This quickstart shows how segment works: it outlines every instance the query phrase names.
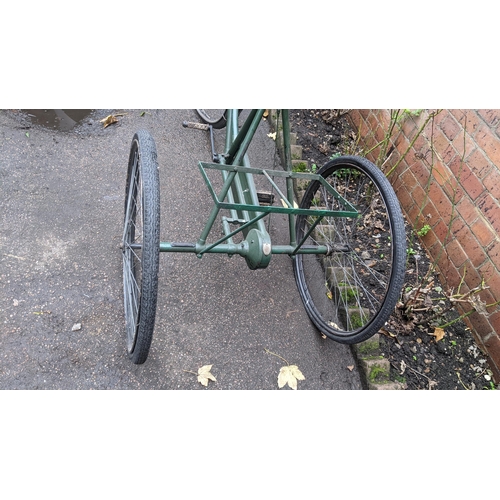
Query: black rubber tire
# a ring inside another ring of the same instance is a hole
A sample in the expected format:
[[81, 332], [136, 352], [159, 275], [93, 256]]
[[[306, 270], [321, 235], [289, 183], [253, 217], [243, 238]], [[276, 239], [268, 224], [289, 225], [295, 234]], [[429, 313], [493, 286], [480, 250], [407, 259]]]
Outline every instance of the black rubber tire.
[[160, 231], [160, 199], [159, 176], [155, 141], [147, 131], [141, 130], [134, 135], [130, 151], [125, 196], [125, 210], [123, 239], [122, 243], [124, 303], [127, 338], [127, 348], [130, 359], [137, 365], [146, 362], [151, 345], [155, 323], [158, 283]]
[[[406, 238], [403, 218], [398, 200], [391, 185], [380, 169], [366, 159], [352, 156], [345, 156], [328, 161], [318, 172], [329, 183], [349, 202], [354, 205], [360, 214], [357, 218], [325, 218], [312, 232], [305, 245], [329, 245], [333, 250], [329, 256], [298, 254], [294, 260], [294, 272], [299, 293], [310, 318], [320, 332], [332, 340], [346, 344], [353, 344], [361, 342], [376, 334], [392, 314], [402, 291], [406, 262]], [[312, 181], [306, 189], [300, 207], [310, 209], [325, 207], [334, 210], [342, 210], [337, 200], [326, 191], [319, 181]], [[298, 215], [296, 224], [297, 242], [301, 242], [314, 218]]]
[[212, 109], [196, 109], [196, 111], [202, 120], [216, 129], [221, 129], [225, 127], [227, 122], [226, 117], [226, 111], [228, 110], [222, 109], [218, 110]]

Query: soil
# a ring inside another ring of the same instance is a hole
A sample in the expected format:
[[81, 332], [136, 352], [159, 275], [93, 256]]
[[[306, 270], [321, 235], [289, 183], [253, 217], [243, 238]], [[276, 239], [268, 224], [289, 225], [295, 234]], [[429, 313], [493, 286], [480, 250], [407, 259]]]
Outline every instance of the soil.
[[[470, 331], [462, 321], [458, 320], [442, 329], [440, 327], [458, 318], [458, 314], [446, 297], [446, 290], [442, 289], [438, 275], [432, 272], [430, 259], [407, 222], [407, 236], [409, 252], [404, 288], [401, 293], [401, 301], [381, 334], [381, 354], [391, 362], [391, 379], [402, 381], [407, 389], [440, 390], [490, 389], [494, 388], [486, 358], [476, 344]], [[344, 110], [312, 110], [290, 110], [291, 128], [297, 135], [297, 142], [303, 149], [302, 159], [308, 161], [311, 169], [319, 168], [335, 154], [361, 154], [357, 149], [356, 134], [343, 114]], [[425, 309], [417, 313], [403, 304], [415, 304], [414, 309]]]

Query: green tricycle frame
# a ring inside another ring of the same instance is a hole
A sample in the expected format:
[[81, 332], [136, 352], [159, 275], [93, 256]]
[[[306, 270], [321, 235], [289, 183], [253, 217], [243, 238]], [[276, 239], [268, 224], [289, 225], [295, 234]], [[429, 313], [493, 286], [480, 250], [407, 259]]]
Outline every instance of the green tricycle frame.
[[[406, 255], [404, 223], [398, 201], [390, 184], [379, 168], [364, 158], [353, 156], [334, 157], [316, 172], [295, 172], [292, 167], [289, 110], [277, 110], [277, 122], [283, 154], [283, 169], [250, 167], [248, 150], [266, 110], [250, 110], [243, 119], [240, 110], [196, 110], [203, 123], [184, 121], [183, 126], [209, 132], [212, 152], [212, 162], [199, 161], [198, 166], [213, 201], [213, 207], [199, 238], [193, 242], [163, 242], [159, 241], [160, 207], [159, 176], [155, 141], [147, 131], [138, 131], [133, 138], [130, 154], [126, 187], [124, 228], [122, 241], [124, 298], [128, 353], [133, 363], [140, 364], [146, 362], [153, 336], [157, 298], [159, 253], [191, 253], [200, 258], [207, 254], [241, 255], [251, 270], [267, 268], [273, 254], [290, 255], [299, 292], [309, 317], [321, 333], [335, 341], [351, 344], [367, 339], [380, 329], [393, 311], [399, 297], [403, 282]], [[288, 216], [289, 244], [274, 244], [263, 220], [271, 214], [284, 214]], [[214, 129], [226, 129], [224, 152], [215, 152]], [[267, 179], [271, 190], [263, 193], [256, 190], [255, 176]], [[222, 222], [222, 236], [213, 241], [208, 241], [217, 220]], [[295, 186], [307, 183], [308, 187], [301, 194], [300, 205], [295, 201], [299, 194]], [[218, 190], [211, 179], [212, 174], [220, 174]], [[281, 203], [274, 205], [276, 195]]]

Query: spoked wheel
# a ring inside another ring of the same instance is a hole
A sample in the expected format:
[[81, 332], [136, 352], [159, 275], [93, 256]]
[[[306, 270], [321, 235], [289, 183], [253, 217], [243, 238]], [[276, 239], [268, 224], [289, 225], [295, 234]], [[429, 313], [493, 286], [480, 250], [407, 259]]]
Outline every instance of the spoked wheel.
[[[400, 295], [404, 279], [406, 256], [406, 243], [404, 223], [398, 200], [388, 180], [378, 168], [366, 159], [357, 157], [342, 157], [330, 161], [318, 172], [342, 197], [356, 207], [359, 214], [358, 218], [325, 217], [314, 229], [304, 245], [327, 245], [331, 250], [329, 255], [297, 254], [293, 264], [297, 285], [307, 313], [320, 332], [339, 343], [352, 344], [365, 340], [379, 331], [394, 310]], [[306, 190], [300, 208], [315, 209], [344, 210], [339, 202], [317, 181], [312, 181]], [[298, 216], [296, 225], [298, 242], [302, 241], [314, 221], [314, 217]]]
[[219, 110], [213, 109], [196, 109], [196, 111], [202, 120], [216, 129], [221, 129], [225, 127], [227, 122], [226, 117], [226, 109], [220, 109]]
[[143, 364], [147, 359], [152, 339], [155, 321], [158, 283], [160, 211], [159, 196], [159, 178], [156, 148], [153, 138], [147, 131], [138, 131], [133, 138], [129, 159], [125, 198], [125, 210], [123, 240], [122, 244], [124, 303], [127, 337], [127, 347], [130, 358], [136, 364]]

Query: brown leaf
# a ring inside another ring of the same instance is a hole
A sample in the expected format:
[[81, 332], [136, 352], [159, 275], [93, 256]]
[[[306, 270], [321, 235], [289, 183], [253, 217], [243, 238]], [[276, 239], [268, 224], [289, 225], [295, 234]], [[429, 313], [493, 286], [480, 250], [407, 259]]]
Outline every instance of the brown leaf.
[[436, 337], [435, 338], [436, 342], [440, 341], [445, 336], [445, 332], [444, 329], [440, 328], [435, 328], [434, 332], [430, 334]]
[[117, 118], [113, 115], [108, 115], [107, 117], [99, 121], [104, 124], [104, 128], [108, 127], [110, 125], [118, 122]]

